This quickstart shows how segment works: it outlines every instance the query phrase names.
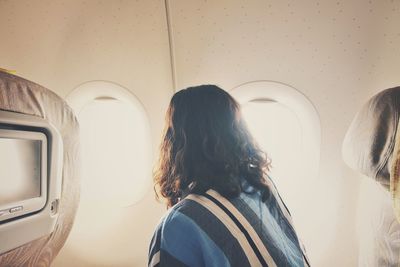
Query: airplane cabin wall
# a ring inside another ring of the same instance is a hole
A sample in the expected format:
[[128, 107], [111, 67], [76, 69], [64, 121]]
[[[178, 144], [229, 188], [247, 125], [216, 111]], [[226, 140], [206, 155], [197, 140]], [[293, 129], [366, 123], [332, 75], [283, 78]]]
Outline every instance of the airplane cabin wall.
[[371, 91], [369, 92], [370, 96], [375, 94], [384, 89], [399, 86], [400, 82], [399, 70], [400, 54], [399, 43], [400, 45], [400, 32], [399, 28], [400, 24], [400, 18], [399, 14], [400, 10], [400, 5], [399, 1], [380, 1], [379, 3], [381, 7], [380, 18], [377, 22], [380, 31], [376, 33], [374, 37], [374, 41], [376, 44], [376, 51], [373, 56], [373, 64], [368, 71], [368, 75], [371, 76]]
[[355, 113], [372, 93], [400, 83], [398, 72], [400, 39], [398, 30], [400, 1], [299, 1], [277, 0], [273, 1], [255, 0], [247, 2], [236, 0], [202, 1], [190, 0], [172, 0], [170, 4], [177, 88], [206, 83], [215, 83], [228, 90], [248, 82], [262, 80], [271, 80], [291, 85], [308, 97], [315, 106], [319, 114], [322, 132], [320, 168], [317, 183], [303, 186], [305, 200], [309, 204], [297, 212], [296, 223], [309, 226], [298, 230], [303, 239], [312, 262], [316, 266], [356, 266], [359, 246], [356, 226], [361, 176], [347, 168], [341, 159], [341, 146], [344, 135]]
[[[314, 266], [357, 266], [358, 244], [355, 224], [361, 178], [345, 166], [341, 158], [341, 144], [346, 130], [358, 108], [375, 92], [400, 83], [398, 74], [400, 38], [398, 30], [400, 3], [396, 1], [369, 1], [365, 0], [343, 1], [324, 1], [254, 0], [250, 1], [228, 0], [209, 1], [189, 0], [169, 0], [169, 4], [176, 84], [177, 88], [206, 83], [215, 83], [228, 90], [247, 82], [262, 80], [270, 80], [289, 84], [307, 96], [315, 106], [319, 114], [322, 132], [320, 168], [316, 184], [302, 189], [308, 203], [295, 219], [312, 227], [300, 230]], [[148, 114], [152, 129], [153, 151], [157, 150], [165, 110], [172, 92], [171, 65], [164, 1], [156, 0], [124, 1], [20, 1], [2, 0], [0, 4], [0, 51], [1, 67], [17, 70], [18, 75], [37, 82], [65, 97], [76, 87], [87, 81], [104, 80], [116, 83], [130, 90], [143, 104]], [[150, 188], [145, 198], [127, 210], [126, 224], [116, 232], [125, 231], [132, 254], [119, 266], [143, 266], [146, 261], [148, 243], [154, 228], [165, 209], [154, 201], [153, 192]], [[98, 266], [74, 254], [67, 243], [53, 265], [57, 267], [70, 266]], [[110, 250], [109, 261], [117, 256]]]
[[[38, 1], [0, 1], [0, 65], [4, 68], [16, 70], [18, 75], [41, 84], [65, 98], [71, 91], [83, 83], [95, 80], [103, 80], [116, 83], [132, 92], [142, 103], [150, 120], [154, 154], [158, 147], [160, 134], [163, 128], [164, 114], [172, 93], [172, 86], [165, 10], [163, 1], [153, 0], [129, 1], [63, 1], [42, 0]], [[112, 230], [117, 241], [103, 238], [104, 243], [109, 242], [110, 249], [107, 255], [100, 255], [109, 263], [103, 262], [105, 266], [127, 266], [146, 266], [148, 246], [154, 229], [165, 210], [164, 206], [154, 201], [154, 191], [149, 186], [147, 195], [138, 203], [125, 209], [124, 214], [125, 220]], [[68, 240], [52, 266], [58, 267], [81, 266], [99, 266], [96, 257], [89, 258], [85, 255], [80, 255], [78, 250]], [[110, 213], [104, 210], [105, 217]], [[91, 221], [92, 225], [96, 225], [96, 221]]]

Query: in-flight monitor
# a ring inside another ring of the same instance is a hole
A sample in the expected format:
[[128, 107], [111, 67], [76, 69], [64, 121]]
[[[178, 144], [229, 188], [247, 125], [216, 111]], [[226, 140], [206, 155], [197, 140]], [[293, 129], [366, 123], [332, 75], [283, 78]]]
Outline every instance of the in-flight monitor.
[[47, 195], [47, 137], [43, 132], [37, 131], [29, 131], [9, 129], [0, 129], [0, 220], [0, 224], [18, 217], [39, 211], [45, 206]]

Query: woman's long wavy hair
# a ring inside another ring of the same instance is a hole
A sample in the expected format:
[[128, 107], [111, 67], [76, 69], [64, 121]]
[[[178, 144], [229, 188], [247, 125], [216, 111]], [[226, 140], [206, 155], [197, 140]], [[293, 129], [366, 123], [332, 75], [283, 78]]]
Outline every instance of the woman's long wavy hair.
[[169, 207], [175, 204], [189, 193], [195, 193], [200, 194], [205, 192], [209, 189], [213, 189], [228, 198], [237, 197], [242, 191], [242, 179], [246, 180], [251, 185], [262, 192], [264, 202], [268, 193], [268, 188], [266, 184], [266, 174], [269, 169], [269, 161], [266, 155], [258, 146], [248, 129], [242, 117], [239, 104], [225, 91], [214, 85], [203, 85], [192, 87], [179, 91], [172, 98], [166, 116], [166, 124], [160, 149], [160, 159], [154, 174], [155, 190], [158, 198], [162, 197], [166, 199]]

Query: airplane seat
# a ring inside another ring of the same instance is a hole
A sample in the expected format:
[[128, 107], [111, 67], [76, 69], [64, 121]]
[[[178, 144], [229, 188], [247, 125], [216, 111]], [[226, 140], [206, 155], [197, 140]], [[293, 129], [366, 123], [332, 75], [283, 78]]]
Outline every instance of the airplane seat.
[[[7, 179], [13, 183], [13, 175], [4, 176], [4, 171], [0, 170], [0, 189], [0, 217], [0, 266], [14, 267], [29, 266], [41, 267], [49, 266], [64, 244], [72, 227], [79, 200], [79, 171], [78, 122], [72, 110], [64, 100], [49, 90], [39, 85], [12, 74], [0, 71], [0, 142], [3, 134], [11, 136], [16, 133], [21, 133], [25, 134], [31, 132], [33, 137], [41, 133], [46, 143], [41, 144], [41, 153], [47, 156], [47, 162], [42, 160], [45, 164], [40, 173], [44, 177], [41, 183], [42, 188], [39, 194], [46, 196], [43, 206], [31, 213], [13, 217], [11, 213], [14, 209], [1, 210], [4, 199], [1, 195], [8, 186]], [[0, 148], [0, 159], [9, 160], [11, 154], [16, 152], [11, 149], [5, 150]], [[21, 171], [10, 167], [10, 173]], [[19, 157], [24, 159], [28, 156], [22, 153]], [[15, 135], [15, 140], [20, 140], [19, 136]], [[7, 140], [3, 139], [2, 144], [6, 144]], [[10, 216], [3, 220], [1, 216]]]
[[378, 203], [378, 208], [375, 213], [372, 207], [367, 207], [369, 218], [363, 218], [361, 223], [369, 229], [361, 234], [360, 239], [368, 240], [371, 244], [360, 244], [360, 257], [359, 262], [360, 266], [398, 266], [400, 254], [400, 225], [398, 220], [400, 211], [398, 204], [399, 195], [400, 141], [399, 119], [400, 115], [400, 87], [395, 87], [383, 91], [374, 96], [362, 107], [353, 120], [345, 136], [342, 149], [343, 159], [348, 166], [360, 173], [375, 180], [377, 184], [383, 186], [375, 191], [376, 195], [368, 195], [368, 200]]

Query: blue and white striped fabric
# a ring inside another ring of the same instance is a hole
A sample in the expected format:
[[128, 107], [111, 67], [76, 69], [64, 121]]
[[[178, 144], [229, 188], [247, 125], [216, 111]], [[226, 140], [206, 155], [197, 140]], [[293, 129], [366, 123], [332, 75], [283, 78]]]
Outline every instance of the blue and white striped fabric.
[[190, 194], [173, 207], [169, 211], [157, 227], [150, 245], [148, 267], [179, 267], [183, 266], [198, 267], [213, 267], [288, 266], [310, 266], [293, 227], [290, 215], [271, 181], [269, 179], [271, 192], [265, 204], [261, 200], [261, 194], [249, 186], [236, 198], [228, 200], [213, 190], [209, 190], [203, 195]]

